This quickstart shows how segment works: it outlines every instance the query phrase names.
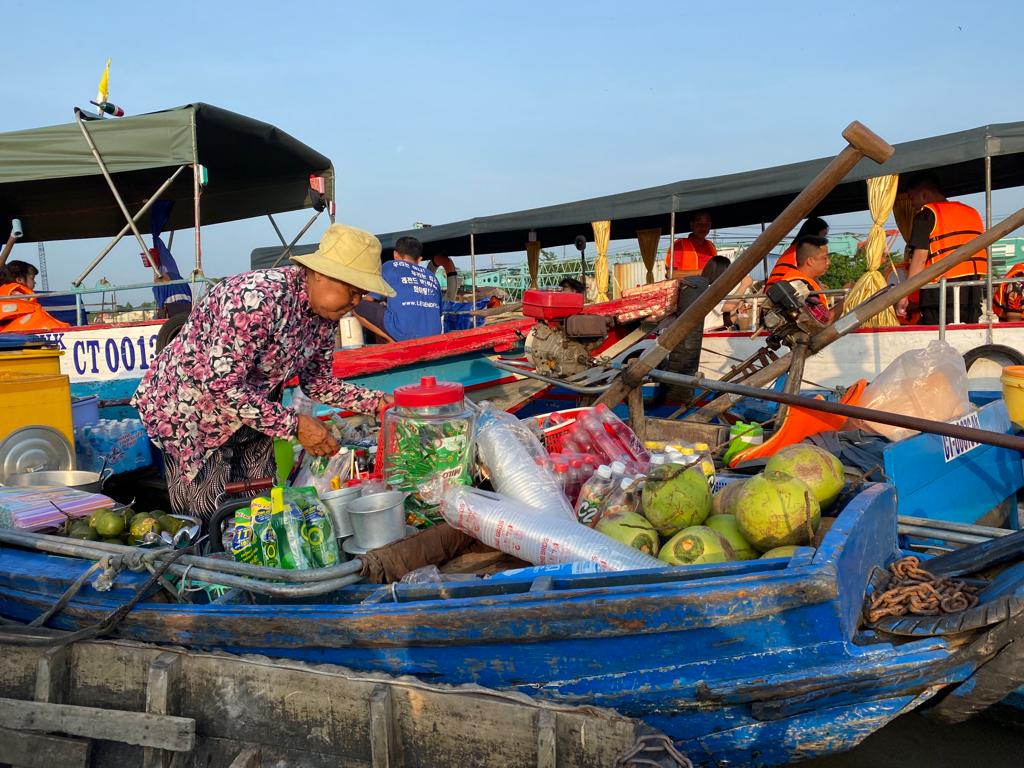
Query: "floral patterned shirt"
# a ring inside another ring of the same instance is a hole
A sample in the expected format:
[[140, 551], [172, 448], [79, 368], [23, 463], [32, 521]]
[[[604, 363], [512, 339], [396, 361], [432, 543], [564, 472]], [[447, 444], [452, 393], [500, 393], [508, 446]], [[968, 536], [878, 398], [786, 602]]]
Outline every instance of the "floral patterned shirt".
[[193, 311], [177, 337], [155, 358], [132, 398], [150, 437], [175, 461], [186, 479], [193, 480], [205, 461], [243, 425], [273, 437], [289, 438], [297, 432], [298, 413], [270, 400], [270, 392], [297, 374], [303, 389], [313, 400], [363, 413], [374, 413], [384, 395], [333, 378], [332, 361], [336, 324], [313, 313], [309, 303], [304, 270], [299, 266], [246, 272], [221, 281]]

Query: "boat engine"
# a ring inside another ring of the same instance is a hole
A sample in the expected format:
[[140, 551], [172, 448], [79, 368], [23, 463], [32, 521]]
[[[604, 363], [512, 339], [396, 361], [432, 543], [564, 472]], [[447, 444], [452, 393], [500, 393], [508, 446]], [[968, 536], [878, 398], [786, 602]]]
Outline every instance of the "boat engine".
[[559, 377], [565, 377], [583, 371], [590, 366], [591, 352], [598, 347], [607, 335], [610, 319], [599, 315], [581, 315], [570, 316], [558, 321], [538, 322], [527, 335], [525, 346], [526, 355], [531, 364], [539, 373]]
[[762, 306], [762, 321], [769, 334], [767, 343], [770, 348], [777, 350], [783, 344], [792, 347], [794, 335], [800, 333], [812, 335], [824, 327], [807, 312], [805, 305], [809, 292], [806, 286], [786, 281], [780, 281], [771, 285], [766, 292], [767, 299]]

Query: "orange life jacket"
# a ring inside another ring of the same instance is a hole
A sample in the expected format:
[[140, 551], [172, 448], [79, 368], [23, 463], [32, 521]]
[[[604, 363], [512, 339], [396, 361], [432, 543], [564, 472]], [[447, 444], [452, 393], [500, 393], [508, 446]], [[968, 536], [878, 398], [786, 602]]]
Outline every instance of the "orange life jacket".
[[[923, 208], [930, 210], [934, 215], [935, 222], [929, 236], [929, 246], [926, 267], [940, 260], [960, 246], [976, 237], [984, 231], [980, 215], [974, 208], [960, 202], [944, 201], [926, 204]], [[987, 274], [987, 255], [985, 250], [981, 250], [944, 273], [946, 279], [980, 276]], [[937, 284], [938, 278], [932, 281]]]
[[12, 297], [30, 295], [34, 292], [20, 283], [12, 282], [0, 286], [0, 332], [27, 332], [48, 330], [70, 326], [66, 323], [58, 320], [51, 315], [33, 298], [16, 298]]
[[[1006, 294], [1009, 283], [1003, 283], [996, 286], [993, 296], [993, 310], [1000, 319], [1005, 319], [1007, 311], [1006, 302]], [[1024, 263], [1019, 263], [1014, 265], [1006, 272], [1005, 277], [1010, 278], [1024, 276]]]
[[[809, 276], [797, 267], [783, 267], [780, 271], [779, 281], [800, 281], [806, 284], [811, 292], [824, 291], [828, 289], [819, 283], [816, 279]], [[822, 302], [826, 308], [830, 308], [831, 304], [829, 297], [824, 294], [813, 297]]]
[[796, 244], [795, 240], [781, 255], [771, 271], [765, 283], [765, 288], [780, 280], [784, 279], [783, 276], [787, 268], [796, 269]]
[[706, 240], [698, 245], [689, 236], [685, 238], [678, 238], [672, 247], [666, 255], [666, 272], [698, 272], [712, 258], [717, 256], [717, 251], [712, 241]]

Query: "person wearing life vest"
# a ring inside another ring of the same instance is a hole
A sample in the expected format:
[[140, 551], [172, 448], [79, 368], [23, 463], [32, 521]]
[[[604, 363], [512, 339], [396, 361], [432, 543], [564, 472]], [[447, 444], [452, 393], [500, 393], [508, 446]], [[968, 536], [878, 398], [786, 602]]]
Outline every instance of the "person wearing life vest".
[[69, 327], [67, 323], [59, 321], [43, 308], [35, 298], [27, 298], [35, 293], [35, 280], [39, 270], [28, 262], [13, 260], [0, 268], [0, 332], [34, 332]]
[[827, 238], [829, 231], [829, 226], [824, 220], [818, 217], [809, 217], [802, 225], [791, 243], [779, 258], [765, 281], [765, 288], [781, 279], [786, 268], [796, 268], [796, 252], [799, 241], [806, 235], [812, 235]]
[[[818, 280], [827, 272], [830, 263], [827, 238], [811, 235], [806, 235], [798, 241], [796, 253], [797, 266], [783, 268], [781, 280], [804, 285], [812, 294], [829, 290]], [[818, 295], [809, 295], [806, 301], [806, 307], [811, 316], [823, 324], [829, 324], [842, 313], [842, 299], [833, 304], [827, 295], [822, 293]]]
[[[977, 210], [965, 204], [947, 200], [934, 173], [921, 175], [908, 186], [907, 191], [912, 205], [917, 212], [913, 220], [911, 234], [907, 244], [910, 255], [908, 278], [912, 278], [931, 264], [947, 256], [959, 247], [982, 233], [984, 229], [980, 215]], [[984, 249], [950, 269], [943, 275], [948, 283], [976, 281], [987, 274], [987, 255]], [[959, 291], [960, 321], [964, 323], [975, 323], [980, 319], [983, 294], [982, 286], [963, 287]], [[940, 307], [940, 291], [936, 288], [922, 289], [920, 305], [922, 325], [935, 325], [939, 323]], [[952, 321], [954, 293], [951, 285], [946, 288], [946, 319]], [[905, 316], [908, 299], [902, 299], [897, 306], [897, 314]], [[939, 279], [931, 282], [937, 287]]]
[[[1024, 320], [1024, 279], [1008, 283], [1002, 283], [996, 286], [993, 297], [993, 310], [1000, 320], [1006, 322], [1019, 322]], [[1004, 277], [1008, 279], [1018, 277], [1024, 278], [1024, 263], [1019, 263], [1012, 266], [1006, 273]]]
[[707, 239], [713, 224], [710, 212], [706, 211], [701, 211], [694, 214], [691, 220], [691, 231], [688, 237], [676, 239], [670, 252], [666, 254], [666, 276], [677, 276], [681, 272], [699, 272], [713, 258], [717, 255], [717, 251], [713, 243]]

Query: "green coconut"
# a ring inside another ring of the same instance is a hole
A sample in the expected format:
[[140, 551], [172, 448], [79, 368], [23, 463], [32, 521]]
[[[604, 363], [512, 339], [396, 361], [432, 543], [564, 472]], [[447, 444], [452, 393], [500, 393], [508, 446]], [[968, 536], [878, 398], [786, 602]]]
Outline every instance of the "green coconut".
[[730, 515], [734, 514], [734, 503], [739, 490], [742, 488], [747, 479], [735, 480], [727, 484], [712, 496], [712, 505], [711, 516], [722, 515]]
[[815, 445], [802, 443], [785, 447], [769, 459], [765, 468], [765, 472], [781, 472], [803, 481], [811, 490], [823, 510], [827, 510], [841, 492], [845, 483], [844, 469], [840, 460], [829, 452]]
[[760, 559], [791, 558], [795, 553], [798, 548], [796, 545], [790, 545], [773, 548], [769, 550], [761, 555]]
[[628, 546], [639, 550], [652, 556], [658, 556], [660, 545], [658, 534], [648, 520], [638, 513], [626, 511], [615, 514], [603, 516], [596, 525], [596, 530]]
[[720, 534], [710, 527], [698, 525], [688, 527], [679, 532], [663, 545], [659, 554], [659, 559], [672, 565], [686, 565], [690, 564], [726, 562], [734, 559], [734, 552], [728, 541]]
[[744, 538], [739, 528], [734, 515], [730, 514], [711, 515], [705, 522], [705, 525], [719, 533], [729, 544], [733, 550], [735, 560], [749, 560], [756, 559], [759, 555], [758, 551]]
[[766, 471], [747, 480], [735, 503], [735, 515], [739, 530], [745, 539], [762, 552], [786, 545], [805, 545], [809, 543], [820, 522], [820, 505], [810, 488], [802, 481], [787, 474]]
[[699, 467], [686, 467], [671, 464], [659, 477], [647, 479], [642, 492], [642, 505], [643, 515], [662, 536], [670, 537], [682, 529], [702, 523], [711, 512], [711, 496], [706, 477]]

